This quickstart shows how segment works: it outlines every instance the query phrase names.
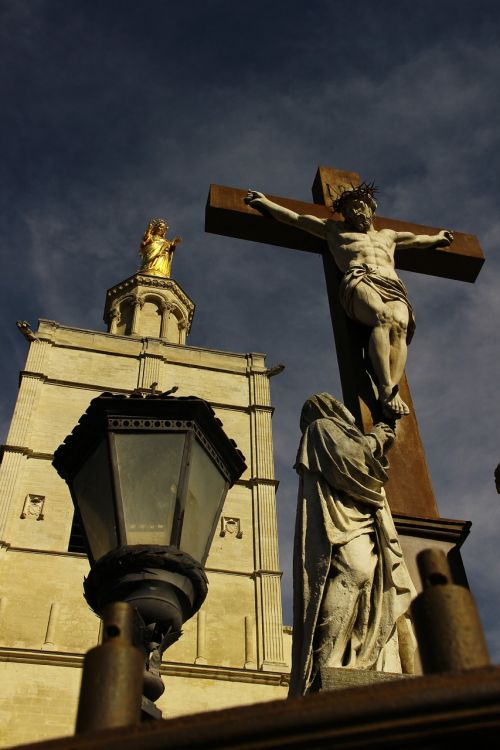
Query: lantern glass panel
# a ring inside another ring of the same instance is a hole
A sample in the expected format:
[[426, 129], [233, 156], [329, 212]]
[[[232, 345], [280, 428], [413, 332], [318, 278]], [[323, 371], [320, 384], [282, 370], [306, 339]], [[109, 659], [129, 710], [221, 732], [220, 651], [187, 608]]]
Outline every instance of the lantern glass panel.
[[228, 486], [226, 479], [197, 440], [193, 440], [187, 493], [180, 544], [181, 549], [205, 565], [206, 559]]
[[113, 434], [118, 467], [118, 479], [120, 486], [127, 544], [150, 544], [169, 545], [170, 541], [185, 439], [185, 433], [174, 433], [156, 432], [148, 433], [118, 432]]
[[92, 556], [96, 560], [117, 546], [117, 534], [107, 441], [103, 439], [77, 472], [72, 483], [72, 494], [80, 513]]

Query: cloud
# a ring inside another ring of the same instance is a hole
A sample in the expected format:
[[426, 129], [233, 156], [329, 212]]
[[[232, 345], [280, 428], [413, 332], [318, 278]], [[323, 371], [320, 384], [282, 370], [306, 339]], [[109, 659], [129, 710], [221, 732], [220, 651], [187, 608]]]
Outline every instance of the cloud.
[[471, 583], [477, 594], [495, 656], [500, 654], [500, 637], [496, 623], [498, 588], [495, 533], [498, 502], [491, 476], [499, 457], [499, 263], [494, 253], [498, 233], [498, 81], [500, 69], [492, 4], [483, 3], [481, 14], [446, 3], [379, 3], [376, 12], [364, 3], [288, 3], [285, 15], [279, 5], [255, 1], [250, 8], [222, 2], [175, 7], [161, 3], [46, 3], [4, 3], [3, 68], [9, 75], [1, 86], [9, 111], [0, 129], [9, 148], [1, 169], [8, 191], [0, 204], [0, 237], [3, 253], [1, 337], [5, 351], [12, 353], [0, 369], [8, 414], [25, 350], [14, 319], [46, 317], [82, 327], [101, 328], [105, 290], [135, 272], [139, 240], [150, 216], [165, 215], [184, 241], [176, 255], [173, 275], [198, 305], [190, 344], [239, 351], [267, 351], [269, 365], [284, 362], [287, 370], [271, 381], [273, 395], [281, 558], [285, 573], [286, 620], [290, 621], [292, 539], [297, 479], [292, 467], [299, 438], [297, 422], [302, 402], [314, 391], [340, 392], [321, 262], [313, 255], [208, 235], [203, 232], [203, 214], [209, 183], [216, 182], [307, 200], [318, 163], [356, 171], [380, 184], [380, 214], [477, 233], [489, 257], [475, 286], [404, 273], [417, 314], [417, 335], [410, 348], [408, 374], [439, 504], [443, 516], [471, 518], [475, 526], [463, 550]]

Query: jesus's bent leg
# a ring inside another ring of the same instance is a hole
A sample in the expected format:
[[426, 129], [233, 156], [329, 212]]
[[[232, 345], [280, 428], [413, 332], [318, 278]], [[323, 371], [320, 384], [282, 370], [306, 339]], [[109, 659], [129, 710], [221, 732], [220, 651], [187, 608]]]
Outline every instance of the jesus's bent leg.
[[[407, 357], [407, 335], [409, 316], [408, 308], [403, 302], [386, 303], [391, 307], [392, 323], [390, 331], [390, 361], [391, 379], [395, 384], [399, 384], [403, 376]], [[392, 409], [398, 414], [406, 414], [410, 412], [397, 393], [392, 398], [387, 401], [387, 406]]]
[[393, 321], [391, 308], [383, 301], [378, 293], [368, 285], [361, 280], [353, 291], [353, 315], [355, 320], [371, 329], [368, 346], [368, 353], [375, 375], [379, 392], [379, 397], [382, 403], [386, 403], [394, 394], [395, 387], [398, 383], [393, 380], [391, 373], [391, 343], [390, 338]]
[[375, 373], [381, 403], [387, 416], [396, 417], [409, 413], [409, 409], [399, 396], [397, 387], [403, 374], [406, 361], [406, 334], [408, 322], [408, 311], [403, 302], [384, 302], [376, 291], [361, 280], [353, 292], [353, 315], [356, 320], [371, 329], [368, 347], [368, 354]]
[[391, 353], [390, 359], [391, 375], [394, 381], [399, 383], [403, 376], [406, 363], [407, 353], [407, 338], [409, 315], [407, 306], [401, 302], [387, 303], [390, 305], [392, 314], [392, 324], [390, 333]]

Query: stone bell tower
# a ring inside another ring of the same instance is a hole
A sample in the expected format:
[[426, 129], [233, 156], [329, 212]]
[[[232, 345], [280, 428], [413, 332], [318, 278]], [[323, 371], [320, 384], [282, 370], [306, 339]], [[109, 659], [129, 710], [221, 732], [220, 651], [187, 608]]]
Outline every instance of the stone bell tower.
[[105, 305], [104, 320], [108, 327], [108, 332], [113, 334], [160, 338], [172, 343], [184, 345], [191, 326], [195, 305], [175, 281], [170, 276], [173, 253], [177, 244], [181, 241], [178, 237], [169, 242], [165, 237], [168, 226], [164, 219], [153, 219], [149, 224], [141, 244], [142, 266], [137, 273], [108, 290]]
[[104, 317], [109, 333], [121, 335], [129, 335], [164, 339], [171, 343], [184, 345], [191, 326], [195, 305], [176, 282], [172, 279], [164, 279], [138, 272], [132, 276], [109, 289], [107, 294]]

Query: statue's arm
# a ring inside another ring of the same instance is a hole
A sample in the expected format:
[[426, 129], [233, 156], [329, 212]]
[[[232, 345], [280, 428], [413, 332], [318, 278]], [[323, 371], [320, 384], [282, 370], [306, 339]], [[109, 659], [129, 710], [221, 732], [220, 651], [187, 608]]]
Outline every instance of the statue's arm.
[[323, 239], [326, 239], [326, 220], [310, 215], [299, 214], [291, 210], [277, 204], [267, 198], [264, 194], [250, 190], [244, 200], [250, 206], [264, 215], [268, 215], [280, 222], [294, 226]]
[[366, 437], [372, 449], [373, 454], [377, 458], [381, 458], [394, 443], [396, 436], [395, 432], [387, 423], [380, 422], [373, 427], [372, 431], [367, 434]]
[[397, 247], [406, 248], [418, 248], [441, 247], [449, 246], [453, 241], [453, 234], [448, 230], [442, 230], [435, 235], [417, 235], [410, 232], [395, 232], [395, 243]]
[[141, 244], [141, 250], [145, 248], [151, 241], [152, 237], [152, 232], [153, 222], [150, 221], [146, 230], [143, 236], [143, 238]]

